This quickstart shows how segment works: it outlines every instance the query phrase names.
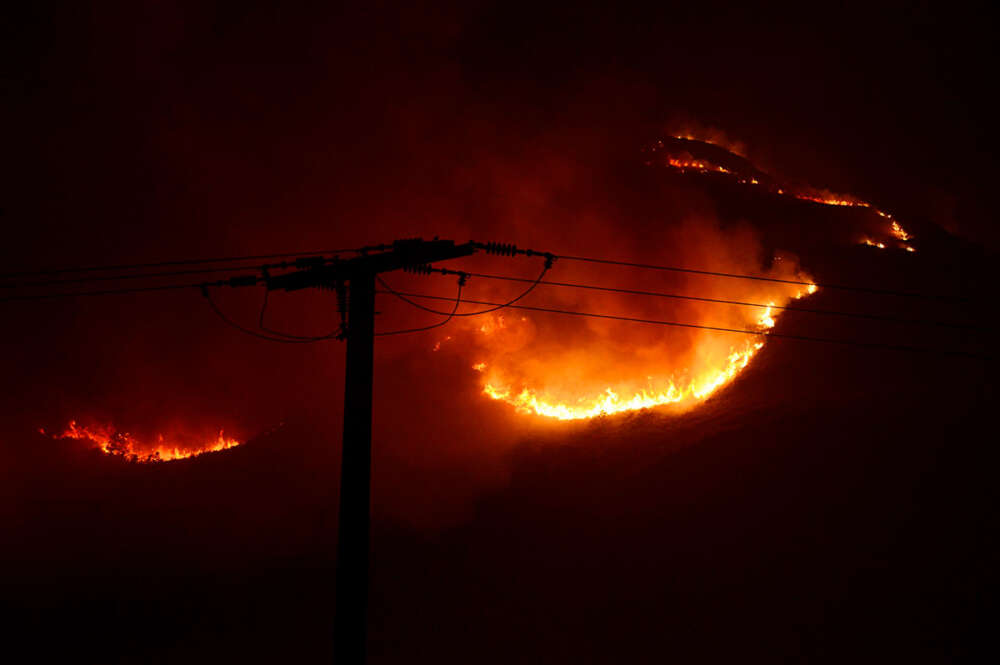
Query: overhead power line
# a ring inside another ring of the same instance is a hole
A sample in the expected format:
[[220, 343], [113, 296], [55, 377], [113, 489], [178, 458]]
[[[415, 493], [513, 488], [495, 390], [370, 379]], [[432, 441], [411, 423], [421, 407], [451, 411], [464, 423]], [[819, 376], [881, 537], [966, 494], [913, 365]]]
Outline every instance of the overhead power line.
[[[527, 296], [541, 283], [544, 276], [551, 268], [553, 260], [550, 254], [548, 255], [542, 270], [536, 280], [524, 279], [515, 280], [530, 283], [529, 287], [512, 299], [504, 303], [497, 304], [493, 307], [475, 312], [455, 313], [449, 314], [411, 301], [388, 285], [381, 277], [377, 275], [377, 281], [390, 292], [409, 304], [425, 311], [441, 315], [458, 316], [466, 317], [471, 316], [476, 316], [492, 312], [512, 305]], [[433, 272], [449, 275], [458, 275], [463, 281], [473, 274], [471, 273], [435, 268], [425, 265], [416, 267], [408, 271], [421, 274], [429, 274]]]
[[[871, 342], [780, 333], [769, 331], [750, 330], [653, 319], [648, 319], [600, 313], [575, 311], [548, 307], [521, 305], [509, 305], [509, 308], [523, 310], [648, 324], [759, 336], [763, 338], [775, 338], [836, 344], [869, 348], [963, 356], [983, 359], [986, 355], [963, 351]], [[412, 298], [421, 298], [435, 300], [450, 300], [444, 297], [408, 292], [399, 292], [403, 295]], [[465, 299], [466, 304], [495, 305], [499, 303], [487, 301]], [[393, 295], [397, 294], [387, 291], [377, 291], [377, 293]]]
[[16, 295], [0, 297], [0, 302], [44, 300], [52, 299], [95, 296], [128, 294], [159, 291], [178, 290], [199, 288], [206, 285], [215, 286], [224, 286], [226, 282], [199, 282], [195, 283], [164, 285], [87, 291], [59, 292], [55, 293]]
[[344, 331], [344, 327], [343, 323], [335, 330], [325, 334], [309, 336], [292, 334], [272, 329], [265, 325], [265, 318], [269, 302], [269, 297], [270, 291], [265, 288], [264, 296], [258, 318], [258, 328], [266, 333], [279, 337], [291, 340], [296, 340], [306, 342], [312, 342], [336, 338], [341, 339]]
[[575, 261], [665, 271], [729, 278], [808, 286], [814, 285], [820, 288], [833, 289], [912, 298], [966, 302], [970, 299], [960, 296], [932, 294], [828, 283], [793, 280], [767, 277], [758, 275], [751, 275], [669, 266], [587, 257], [564, 255], [555, 255], [560, 260]]
[[446, 314], [447, 318], [442, 321], [427, 326], [398, 330], [374, 333], [375, 337], [382, 336], [389, 336], [417, 332], [422, 332], [443, 326], [452, 320], [460, 306], [462, 302], [462, 290], [465, 283], [464, 279], [459, 279], [457, 294], [454, 300], [454, 306], [451, 312]]
[[291, 257], [313, 256], [327, 254], [336, 254], [381, 249], [385, 245], [376, 245], [367, 247], [343, 249], [333, 249], [312, 251], [220, 257], [203, 259], [189, 259], [144, 263], [100, 266], [70, 267], [24, 271], [0, 274], [0, 279], [7, 279], [16, 277], [50, 275], [69, 273], [98, 272], [117, 270], [133, 270], [165, 267], [261, 260], [278, 258]]
[[[923, 299], [968, 302], [968, 298], [961, 296], [933, 294], [821, 282], [813, 282], [691, 268], [631, 262], [593, 257], [563, 255], [518, 248], [513, 244], [493, 243], [471, 243], [489, 253], [510, 256], [517, 254], [546, 257], [547, 261], [558, 259], [718, 277], [824, 288]], [[351, 252], [362, 253], [390, 248], [391, 245], [383, 244], [357, 248], [210, 258], [167, 261], [152, 263], [81, 267], [9, 273], [0, 275], [1, 280], [20, 276], [147, 269], [159, 267], [247, 261], [277, 258], [310, 257]], [[156, 278], [196, 274], [219, 273], [245, 269], [258, 269], [268, 267], [296, 267], [293, 263], [282, 262], [265, 266], [241, 266], [202, 268], [188, 270], [122, 275], [104, 275], [17, 284], [2, 284], [0, 288], [37, 288], [62, 284]], [[146, 289], [111, 289], [91, 292], [70, 292], [63, 294], [46, 294], [39, 297], [66, 297], [112, 293], [138, 292]], [[0, 302], [11, 300], [29, 300], [35, 297], [4, 297]], [[808, 308], [794, 308], [806, 312]], [[330, 263], [336, 259], [326, 259]]]
[[[981, 330], [977, 327], [945, 322], [909, 319], [861, 313], [788, 306], [771, 305], [662, 292], [605, 287], [597, 285], [513, 277], [483, 273], [469, 273], [433, 268], [428, 270], [448, 274], [465, 274], [471, 277], [528, 283], [530, 287], [515, 298], [504, 303], [482, 302], [477, 304], [491, 305], [489, 309], [468, 313], [442, 311], [413, 302], [408, 298], [421, 297], [396, 290], [381, 280], [387, 291], [412, 305], [428, 312], [450, 317], [479, 315], [512, 306], [539, 285], [555, 286], [608, 292], [688, 300], [732, 305], [795, 311], [818, 314], [860, 318], [898, 323], [948, 327], [963, 329]], [[0, 298], [0, 302], [25, 301], [166, 291], [238, 285], [227, 279], [213, 282], [202, 282], [108, 289], [37, 294], [13, 295]], [[335, 338], [337, 333], [333, 332], [317, 336], [298, 336], [262, 327], [263, 331], [274, 336], [306, 342]], [[250, 285], [252, 280], [263, 281], [255, 276], [243, 276], [243, 285]], [[253, 331], [265, 339], [271, 336]], [[477, 301], [465, 299], [465, 303], [476, 304]]]
[[147, 273], [137, 273], [122, 275], [105, 275], [22, 283], [0, 284], [0, 288], [4, 289], [27, 288], [37, 288], [67, 284], [143, 279], [157, 279], [167, 277], [173, 277], [185, 275], [229, 273], [244, 270], [258, 270], [261, 266], [244, 266], [240, 265], [222, 268], [207, 268], [173, 271], [167, 271]]
[[[815, 314], [858, 318], [904, 324], [947, 327], [960, 329], [979, 330], [978, 326], [940, 321], [913, 319], [866, 313], [812, 308], [797, 306], [787, 306], [722, 299], [654, 291], [620, 288], [572, 282], [565, 282], [515, 277], [485, 273], [463, 272], [471, 277], [494, 280], [533, 284], [532, 289], [539, 285], [572, 288], [630, 295], [637, 295], [749, 307], [801, 312]], [[434, 272], [447, 275], [459, 272], [447, 269], [435, 268], [427, 268], [422, 272]], [[410, 303], [428, 311], [436, 311], [414, 303]], [[458, 316], [472, 315], [476, 313], [466, 313]]]
[[316, 342], [325, 339], [331, 339], [334, 335], [303, 339], [298, 339], [269, 335], [246, 327], [229, 318], [216, 304], [209, 293], [208, 287], [202, 285], [201, 292], [211, 309], [224, 323], [245, 334], [265, 340], [274, 342], [290, 344], [299, 344]]
[[[475, 316], [507, 307], [666, 325], [801, 339], [805, 337], [715, 327], [564, 310], [521, 306], [515, 304], [540, 285], [574, 288], [606, 292], [679, 299], [740, 306], [799, 311], [809, 313], [852, 317], [901, 323], [977, 329], [973, 326], [945, 322], [908, 319], [881, 315], [791, 306], [783, 306], [689, 295], [569, 282], [547, 281], [543, 279], [555, 258], [600, 263], [792, 284], [924, 297], [947, 297], [858, 287], [851, 287], [792, 280], [590, 258], [556, 255], [551, 253], [520, 249], [513, 245], [494, 243], [470, 243], [490, 253], [509, 256], [517, 254], [546, 257], [545, 267], [536, 279], [438, 269], [425, 264], [409, 266], [410, 271], [421, 273], [434, 272], [459, 275], [463, 280], [469, 276], [530, 284], [528, 288], [512, 300], [500, 303], [465, 299], [466, 303], [488, 305], [489, 309], [473, 312], [457, 312], [462, 301], [460, 289], [453, 311], [443, 311], [416, 303], [410, 298], [442, 298], [398, 291], [379, 279], [388, 292], [417, 308], [447, 317], [444, 321], [429, 326], [386, 333], [399, 334], [430, 329], [443, 325], [456, 316]], [[327, 250], [323, 252], [309, 252], [166, 262], [104, 268], [109, 269], [133, 268], [163, 265], [195, 264], [200, 262], [238, 260], [244, 261], [252, 258], [320, 256], [316, 259], [302, 259], [270, 265], [210, 268], [129, 275], [103, 276], [57, 280], [52, 283], [65, 283], [78, 281], [153, 278], [200, 273], [229, 272], [239, 269], [254, 269], [262, 274], [234, 276], [227, 280], [79, 291], [4, 296], [0, 301], [37, 300], [72, 297], [123, 294], [198, 288], [207, 294], [207, 288], [222, 286], [249, 286], [265, 282], [271, 284], [266, 269], [270, 267], [294, 267], [326, 270], [325, 266], [338, 263], [337, 257], [326, 259], [320, 255], [346, 250]], [[337, 337], [343, 330], [316, 336], [300, 336], [269, 329], [263, 326], [263, 316], [266, 300], [261, 312], [260, 330], [249, 329], [227, 318], [208, 297], [210, 305], [226, 323], [250, 334], [272, 341], [304, 343]], [[809, 340], [911, 350], [938, 351], [907, 346], [810, 337]], [[363, 253], [403, 246], [409, 240], [353, 250]], [[976, 355], [963, 352], [940, 351], [962, 355]], [[68, 272], [74, 269], [61, 269], [55, 272]]]

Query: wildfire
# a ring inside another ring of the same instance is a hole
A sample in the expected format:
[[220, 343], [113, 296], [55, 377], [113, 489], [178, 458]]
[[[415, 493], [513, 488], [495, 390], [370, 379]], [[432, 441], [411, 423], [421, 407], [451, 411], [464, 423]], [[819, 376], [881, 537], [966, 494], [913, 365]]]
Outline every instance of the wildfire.
[[[225, 436], [224, 431], [220, 429], [216, 437], [191, 441], [176, 439], [167, 440], [163, 435], [158, 435], [155, 445], [141, 442], [129, 432], [120, 430], [111, 425], [81, 426], [75, 421], [71, 421], [62, 433], [50, 435], [54, 438], [85, 440], [93, 442], [98, 449], [107, 454], [120, 456], [130, 461], [144, 463], [169, 461], [193, 457], [235, 447], [243, 443], [237, 439]], [[41, 434], [49, 435], [43, 428]]]
[[705, 161], [695, 160], [688, 160], [668, 158], [667, 162], [670, 167], [685, 170], [697, 170], [701, 172], [710, 172], [708, 171], [730, 174], [733, 172], [719, 165], [715, 165]]
[[898, 221], [892, 221], [891, 225], [890, 230], [893, 236], [904, 242], [910, 240], [913, 236], [909, 234], [899, 225]]
[[[783, 188], [775, 186], [766, 186], [772, 192], [780, 196], [789, 196], [797, 199], [830, 206], [864, 208], [869, 209], [889, 221], [888, 235], [904, 244], [913, 238], [890, 213], [879, 209], [870, 203], [851, 196], [806, 188]], [[741, 174], [737, 171], [708, 159], [694, 157], [684, 150], [680, 150], [678, 154], [667, 154], [671, 149], [663, 141], [659, 141], [650, 148], [651, 152], [664, 152], [663, 165], [682, 171], [696, 171], [700, 173], [720, 173], [736, 177], [740, 184], [759, 185], [763, 184], [758, 178]], [[679, 141], [694, 141], [724, 149], [734, 154], [746, 158], [743, 149], [735, 150], [728, 140], [718, 141], [712, 137], [698, 136], [689, 133], [673, 137]], [[885, 249], [885, 243], [864, 238], [861, 243]], [[912, 245], [902, 244], [898, 246], [909, 252], [916, 252]], [[751, 164], [751, 170], [760, 173]], [[652, 161], [647, 161], [646, 165], [652, 165]], [[750, 164], [744, 160], [744, 164]]]
[[[634, 367], [645, 375], [640, 381], [628, 377], [632, 366], [626, 358], [619, 360], [611, 346], [623, 341], [617, 329], [608, 329], [604, 344], [585, 349], [551, 348], [544, 351], [532, 347], [535, 322], [525, 317], [510, 318], [497, 313], [473, 330], [480, 344], [491, 357], [472, 366], [482, 377], [482, 392], [489, 397], [513, 406], [517, 412], [561, 420], [584, 419], [667, 405], [689, 408], [705, 400], [733, 380], [765, 345], [766, 333], [776, 325], [780, 305], [816, 292], [817, 286], [811, 283], [799, 288], [785, 286], [756, 286], [752, 288], [771, 291], [772, 299], [759, 309], [732, 307], [724, 315], [730, 325], [739, 325], [749, 333], [745, 335], [699, 330], [694, 333], [692, 348], [683, 354], [669, 352], [677, 344], [668, 337], [653, 340], [639, 349]], [[648, 374], [650, 366], [657, 367], [655, 375]], [[599, 377], [614, 376], [601, 384]]]
[[580, 397], [573, 403], [558, 402], [534, 389], [524, 388], [517, 394], [513, 394], [509, 386], [496, 386], [489, 382], [484, 385], [483, 392], [491, 398], [509, 403], [520, 413], [533, 414], [564, 420], [584, 419], [678, 403], [706, 399], [720, 387], [730, 381], [747, 366], [753, 356], [764, 346], [763, 342], [747, 343], [743, 348], [733, 348], [723, 369], [696, 380], [683, 383], [667, 380], [664, 384], [643, 389], [629, 397], [623, 397], [609, 386], [601, 394]]

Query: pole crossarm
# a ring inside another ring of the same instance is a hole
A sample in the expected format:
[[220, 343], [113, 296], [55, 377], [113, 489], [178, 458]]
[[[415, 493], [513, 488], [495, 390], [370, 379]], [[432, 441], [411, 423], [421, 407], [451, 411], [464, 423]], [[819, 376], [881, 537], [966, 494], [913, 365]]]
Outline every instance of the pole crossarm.
[[473, 254], [477, 248], [472, 242], [458, 245], [453, 240], [426, 240], [415, 238], [394, 241], [388, 250], [375, 254], [369, 254], [349, 259], [332, 259], [300, 271], [269, 277], [264, 281], [268, 289], [290, 291], [316, 287], [328, 287], [339, 282], [350, 281], [362, 277], [448, 259], [458, 258]]

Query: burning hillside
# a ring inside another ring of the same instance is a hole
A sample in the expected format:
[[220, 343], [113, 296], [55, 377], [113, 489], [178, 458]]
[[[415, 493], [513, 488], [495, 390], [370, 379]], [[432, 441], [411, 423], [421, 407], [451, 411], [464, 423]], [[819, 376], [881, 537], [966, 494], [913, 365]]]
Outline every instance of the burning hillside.
[[234, 438], [226, 436], [223, 430], [219, 430], [216, 436], [194, 436], [183, 433], [176, 433], [166, 436], [162, 434], [157, 435], [154, 442], [141, 440], [130, 433], [110, 425], [83, 426], [74, 421], [70, 421], [66, 428], [59, 433], [50, 433], [42, 429], [41, 433], [55, 438], [80, 440], [90, 442], [103, 453], [121, 457], [129, 461], [142, 463], [161, 462], [188, 458], [239, 446], [242, 442]]
[[[763, 347], [783, 308], [793, 301], [814, 293], [818, 288], [790, 254], [781, 254], [763, 259], [757, 237], [750, 228], [724, 229], [714, 223], [695, 220], [664, 230], [662, 246], [684, 246], [685, 255], [700, 265], [730, 272], [759, 275], [765, 280], [736, 280], [687, 275], [658, 276], [654, 283], [632, 270], [611, 274], [601, 271], [600, 282], [613, 292], [546, 290], [546, 303], [556, 302], [567, 310], [600, 314], [590, 317], [569, 317], [504, 309], [469, 321], [460, 344], [471, 349], [472, 368], [481, 374], [482, 392], [490, 398], [512, 405], [517, 412], [562, 420], [583, 419], [661, 406], [684, 410], [695, 407], [735, 379]], [[696, 294], [717, 302], [685, 298], [653, 298], [614, 294], [614, 288], [634, 285], [640, 277], [674, 294]], [[559, 273], [592, 278], [592, 270], [562, 262]], [[660, 256], [654, 247], [643, 255]]]
[[730, 148], [717, 145], [710, 139], [698, 139], [688, 135], [671, 137], [658, 141], [647, 150], [651, 158], [646, 161], [647, 166], [659, 165], [683, 172], [692, 172], [706, 174], [718, 174], [735, 179], [742, 184], [760, 187], [778, 196], [786, 196], [823, 205], [869, 209], [885, 221], [877, 237], [862, 236], [856, 242], [882, 249], [892, 246], [910, 252], [917, 251], [910, 242], [913, 238], [892, 215], [868, 202], [852, 196], [801, 185], [780, 184], [776, 179], [760, 170], [744, 156], [733, 153]]
[[[764, 281], [710, 278], [706, 276], [653, 278], [641, 273], [575, 270], [580, 282], [600, 282], [605, 294], [546, 289], [546, 304], [554, 301], [563, 309], [598, 315], [572, 321], [555, 315], [505, 310], [474, 318], [468, 325], [472, 369], [480, 374], [483, 394], [512, 406], [517, 412], [562, 420], [575, 420], [663, 406], [681, 410], [692, 409], [733, 381], [762, 349], [781, 312], [790, 304], [817, 291], [812, 277], [800, 269], [794, 255], [766, 256], [754, 231], [696, 217], [671, 228], [634, 240], [631, 260], [661, 264], [666, 256], [706, 270], [763, 277]], [[752, 164], [742, 147], [723, 138], [702, 140], [690, 134], [659, 141], [649, 149], [645, 164], [729, 179], [781, 198], [790, 198], [822, 205], [871, 211], [883, 231], [854, 241], [882, 249], [893, 247], [913, 253], [913, 236], [892, 215], [859, 198], [810, 187], [784, 184]], [[605, 293], [634, 291], [636, 280], [645, 280], [645, 287], [668, 291], [668, 297], [659, 299]], [[560, 277], [574, 269], [559, 263]], [[692, 295], [717, 302], [693, 302]]]

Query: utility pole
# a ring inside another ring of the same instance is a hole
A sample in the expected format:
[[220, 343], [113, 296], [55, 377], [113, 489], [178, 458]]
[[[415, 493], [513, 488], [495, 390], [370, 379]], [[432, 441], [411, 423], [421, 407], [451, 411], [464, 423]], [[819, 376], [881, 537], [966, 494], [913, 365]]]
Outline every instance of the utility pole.
[[350, 281], [349, 292], [344, 406], [335, 591], [334, 660], [335, 665], [366, 662], [367, 610], [369, 574], [371, 439], [372, 428], [375, 272], [359, 272]]
[[312, 287], [336, 288], [342, 294], [342, 285], [347, 284], [348, 316], [346, 326], [347, 349], [336, 571], [334, 645], [335, 665], [360, 665], [366, 662], [367, 617], [369, 570], [371, 454], [375, 280], [379, 273], [470, 255], [477, 249], [474, 244], [455, 245], [454, 241], [412, 239], [396, 241], [384, 251], [330, 264], [319, 263], [310, 269], [266, 278], [267, 289], [295, 290]]

